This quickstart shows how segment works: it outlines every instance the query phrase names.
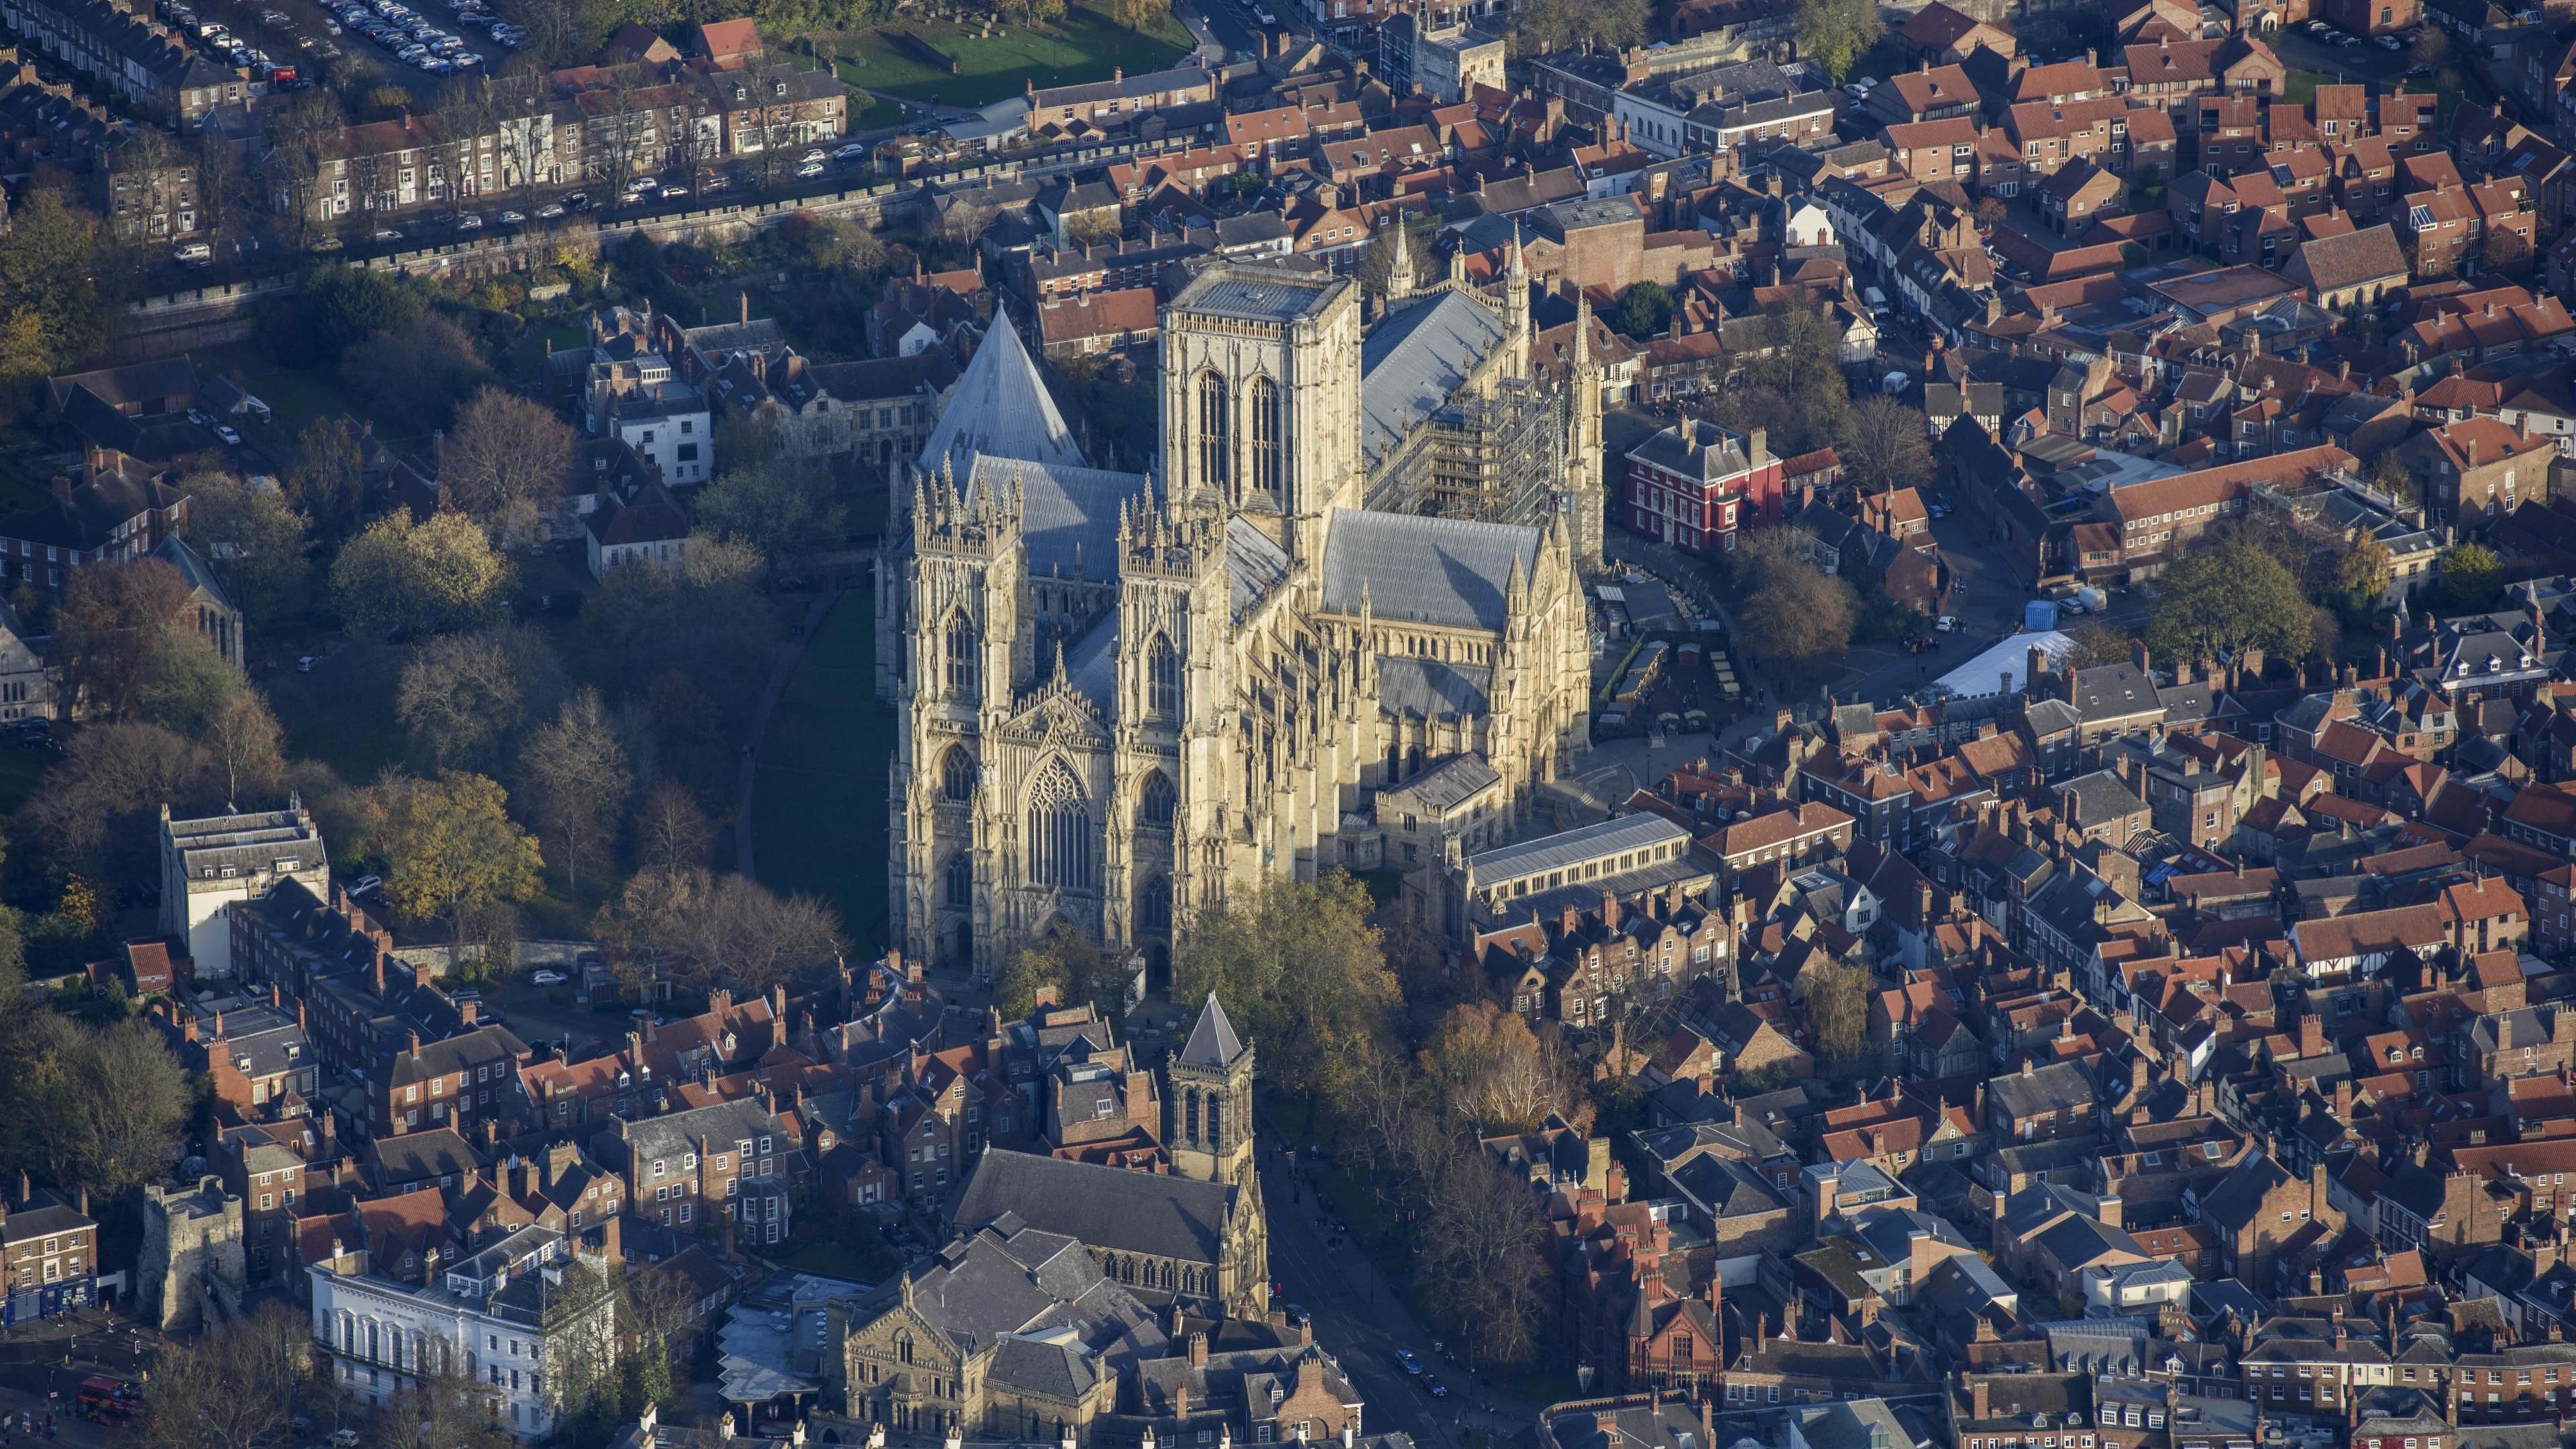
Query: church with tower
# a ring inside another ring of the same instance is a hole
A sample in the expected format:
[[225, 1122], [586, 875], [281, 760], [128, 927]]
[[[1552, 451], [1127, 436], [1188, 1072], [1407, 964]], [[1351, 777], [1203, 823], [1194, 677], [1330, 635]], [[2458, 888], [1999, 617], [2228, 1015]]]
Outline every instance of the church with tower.
[[[1276, 879], [1301, 879], [1366, 858], [1376, 792], [1460, 756], [1477, 755], [1500, 776], [1515, 812], [1588, 745], [1589, 621], [1580, 574], [1598, 563], [1602, 509], [1599, 378], [1585, 353], [1556, 385], [1532, 377], [1528, 280], [1516, 247], [1494, 288], [1471, 285], [1460, 265], [1426, 285], [1415, 244], [1404, 243], [1373, 319], [1355, 279], [1283, 266], [1220, 262], [1205, 267], [1162, 309], [1158, 455], [1141, 474], [1096, 468], [1077, 444], [1016, 332], [997, 316], [913, 469], [878, 577], [880, 686], [900, 711], [890, 804], [890, 902], [905, 951], [990, 976], [1016, 942], [1063, 929], [1142, 958], [1158, 981], [1194, 913]], [[1249, 1136], [1228, 1096], [1200, 1083], [1166, 1099], [1174, 1156]]]
[[1220, 1001], [1209, 997], [1184, 1043], [1162, 1063], [1163, 1142], [1171, 1171], [1146, 1171], [1033, 1152], [988, 1148], [976, 1160], [947, 1217], [958, 1231], [970, 1234], [1001, 1219], [1080, 1243], [1098, 1263], [1104, 1276], [1150, 1302], [1181, 1300], [1256, 1318], [1269, 1304], [1267, 1234], [1257, 1160], [1253, 1099], [1257, 1053], [1238, 1037]]

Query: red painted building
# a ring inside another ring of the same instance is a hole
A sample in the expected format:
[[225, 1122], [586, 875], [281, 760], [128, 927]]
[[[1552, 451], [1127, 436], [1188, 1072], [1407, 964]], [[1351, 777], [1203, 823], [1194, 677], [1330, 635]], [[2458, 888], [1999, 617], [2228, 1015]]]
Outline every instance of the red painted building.
[[1770, 453], [1763, 428], [1741, 435], [1704, 420], [1690, 419], [1663, 430], [1630, 453], [1625, 502], [1627, 526], [1638, 533], [1694, 553], [1707, 554], [1734, 549], [1740, 530], [1775, 525], [1780, 521], [1784, 488], [1784, 462]]

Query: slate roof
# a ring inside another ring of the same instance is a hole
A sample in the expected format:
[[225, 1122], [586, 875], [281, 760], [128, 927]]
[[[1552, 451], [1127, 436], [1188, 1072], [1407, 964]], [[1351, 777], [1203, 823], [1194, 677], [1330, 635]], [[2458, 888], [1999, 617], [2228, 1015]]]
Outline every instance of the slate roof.
[[1175, 310], [1270, 323], [1292, 322], [1321, 311], [1336, 295], [1353, 284], [1349, 279], [1248, 264], [1225, 264], [1203, 270], [1171, 303]]
[[1234, 1062], [1244, 1050], [1218, 997], [1211, 992], [1180, 1056], [1182, 1064], [1223, 1068]]
[[1470, 520], [1342, 509], [1334, 512], [1325, 548], [1323, 608], [1352, 616], [1359, 612], [1364, 591], [1376, 617], [1499, 631], [1507, 622], [1505, 590], [1516, 562], [1525, 581], [1536, 567], [1540, 538], [1535, 528]]
[[1482, 302], [1458, 292], [1447, 292], [1394, 314], [1369, 333], [1362, 345], [1362, 449], [1372, 465], [1392, 451], [1448, 400], [1505, 337], [1504, 321]]
[[1989, 1099], [2001, 1104], [2014, 1120], [2060, 1111], [2095, 1100], [2094, 1084], [2081, 1065], [2071, 1062], [2058, 1062], [2033, 1069], [2026, 1074], [2010, 1074], [1992, 1079], [1988, 1086]]
[[1436, 719], [1451, 715], [1474, 717], [1490, 713], [1491, 668], [1483, 666], [1457, 666], [1436, 660], [1411, 656], [1379, 655], [1378, 660], [1378, 701], [1381, 714]]
[[[966, 494], [971, 499], [979, 489], [1015, 483], [1022, 497], [1024, 556], [1030, 577], [1102, 580], [1115, 576], [1117, 561], [1116, 537], [1120, 502], [1142, 499], [1147, 481], [1145, 475], [1091, 468], [1081, 464], [1078, 454], [1071, 462], [1021, 461], [1010, 455], [977, 448]], [[1048, 416], [1058, 430], [1062, 427], [1049, 406]], [[942, 425], [958, 410], [954, 402]]]
[[924, 472], [936, 473], [944, 459], [962, 476], [970, 471], [978, 454], [1045, 465], [1083, 468], [1088, 465], [1004, 310], [997, 308], [993, 322], [954, 390], [918, 460]]
[[961, 1224], [983, 1224], [1012, 1212], [1042, 1231], [1064, 1234], [1094, 1248], [1144, 1253], [1211, 1264], [1221, 1260], [1226, 1217], [1234, 1206], [1236, 1190], [1225, 1185], [996, 1149], [983, 1153], [957, 1200], [950, 1219]]

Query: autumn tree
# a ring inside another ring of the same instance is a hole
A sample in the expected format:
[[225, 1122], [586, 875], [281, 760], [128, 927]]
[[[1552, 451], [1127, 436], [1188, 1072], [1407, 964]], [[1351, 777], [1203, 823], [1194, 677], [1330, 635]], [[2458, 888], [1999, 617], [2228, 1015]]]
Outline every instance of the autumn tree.
[[492, 773], [506, 757], [527, 721], [554, 707], [564, 690], [562, 667], [543, 637], [521, 626], [507, 625], [465, 634], [438, 635], [416, 646], [400, 674], [396, 695], [396, 715], [410, 740], [415, 758], [431, 769], [466, 768]]
[[1379, 932], [1366, 921], [1372, 905], [1366, 887], [1341, 871], [1328, 871], [1314, 884], [1271, 879], [1202, 910], [1188, 943], [1174, 965], [1172, 999], [1193, 1009], [1211, 995], [1219, 996], [1246, 1039], [1261, 1048], [1266, 1071], [1291, 1092], [1334, 1095], [1356, 1050], [1385, 1031], [1398, 998], [1395, 978], [1386, 963]]
[[1006, 1018], [1019, 1019], [1034, 1011], [1040, 991], [1052, 992], [1054, 1001], [1069, 1006], [1091, 1003], [1113, 1018], [1124, 1010], [1129, 975], [1124, 958], [1075, 931], [1058, 929], [1020, 945], [1006, 960], [994, 1001]]
[[533, 537], [537, 518], [557, 500], [571, 475], [576, 440], [571, 428], [542, 404], [487, 385], [462, 407], [440, 447], [440, 479], [450, 502], [500, 537]]
[[1738, 612], [1748, 644], [1777, 658], [1812, 659], [1835, 654], [1847, 647], [1858, 615], [1858, 598], [1848, 581], [1826, 575], [1805, 556], [1814, 541], [1793, 530], [1776, 530], [1759, 536], [1737, 551], [1738, 568], [1746, 586]]
[[116, 306], [111, 286], [124, 272], [101, 265], [107, 251], [95, 215], [68, 203], [53, 186], [30, 186], [11, 209], [9, 230], [0, 239], [0, 383], [31, 384], [105, 351]]
[[2445, 550], [2437, 559], [2437, 577], [2440, 590], [2440, 603], [2452, 610], [2463, 611], [2483, 608], [2492, 600], [2501, 580], [2501, 563], [2492, 550], [2478, 542], [2463, 542]]
[[254, 626], [272, 626], [298, 603], [310, 572], [308, 520], [296, 510], [287, 493], [277, 486], [256, 486], [231, 474], [203, 472], [188, 476], [180, 487], [190, 496], [184, 532]]
[[416, 525], [407, 510], [397, 509], [374, 522], [345, 546], [331, 568], [332, 595], [346, 625], [354, 631], [402, 630], [427, 634], [472, 627], [499, 616], [514, 576], [509, 561], [497, 552], [470, 517], [444, 511]]
[[2166, 569], [2149, 621], [2145, 640], [2158, 658], [2233, 661], [2250, 648], [2292, 661], [2306, 658], [2314, 643], [2313, 607], [2303, 593], [2296, 573], [2271, 551], [2244, 537], [2213, 538], [2186, 553]]
[[1925, 413], [1893, 397], [1875, 394], [1847, 410], [1836, 447], [1845, 480], [1865, 495], [1896, 489], [1918, 487], [1932, 479], [1933, 464]]
[[310, 422], [297, 439], [298, 460], [285, 476], [287, 498], [326, 539], [342, 539], [357, 529], [366, 507], [366, 450], [362, 436], [344, 417], [333, 413]]
[[1799, 974], [1799, 984], [1803, 989], [1802, 1020], [1821, 1066], [1838, 1078], [1865, 1069], [1873, 1053], [1868, 1037], [1868, 1010], [1873, 991], [1873, 978], [1866, 964], [1856, 961], [1818, 958]]
[[185, 801], [197, 766], [189, 741], [165, 727], [133, 720], [91, 725], [76, 733], [66, 745], [63, 758], [45, 777], [45, 787], [31, 795], [18, 812], [19, 831], [40, 844], [52, 869], [117, 879], [148, 879], [156, 868], [157, 844], [150, 819], [163, 802]]
[[519, 1441], [504, 1424], [502, 1391], [471, 1373], [467, 1362], [461, 1358], [452, 1364], [443, 1361], [436, 1372], [412, 1379], [397, 1396], [385, 1418], [388, 1428], [382, 1442], [385, 1449], [515, 1449]]
[[846, 532], [847, 518], [828, 473], [813, 463], [773, 455], [768, 461], [729, 468], [703, 490], [696, 504], [699, 529], [712, 537], [739, 541], [758, 551], [775, 575], [793, 577], [824, 548], [838, 545]]
[[1450, 1108], [1485, 1136], [1534, 1130], [1553, 1113], [1579, 1125], [1588, 1125], [1590, 1111], [1574, 1088], [1572, 1070], [1559, 1041], [1541, 1038], [1522, 1016], [1490, 1001], [1456, 1005], [1441, 1019], [1420, 1059], [1421, 1072]]
[[533, 898], [542, 890], [542, 855], [537, 841], [508, 817], [506, 792], [498, 782], [481, 775], [451, 771], [430, 780], [391, 774], [368, 787], [363, 807], [373, 839], [388, 862], [387, 887], [406, 915], [416, 921], [443, 920], [450, 925], [452, 943], [460, 958], [471, 926], [497, 906], [513, 906]]
[[183, 1131], [195, 1105], [187, 1074], [155, 1027], [129, 1016], [101, 1027], [80, 1029], [64, 1043], [64, 1056], [43, 1095], [28, 1103], [47, 1176], [64, 1187], [109, 1199], [165, 1178], [179, 1157]]
[[[339, 372], [375, 416], [421, 432], [448, 428], [460, 403], [491, 375], [464, 328], [448, 316], [433, 312], [398, 330], [380, 333], [352, 345], [342, 356]], [[442, 470], [441, 481], [454, 490], [455, 480]]]
[[1648, 15], [1642, 0], [1529, 0], [1515, 11], [1514, 51], [1524, 56], [1572, 49], [1613, 50], [1637, 44], [1645, 39]]
[[1734, 427], [1725, 410], [1728, 393], [1751, 389], [1775, 399], [1767, 416], [1753, 420], [1771, 429], [1769, 445], [1774, 453], [1795, 454], [1834, 442], [1840, 435], [1850, 396], [1840, 366], [1842, 332], [1827, 310], [1811, 298], [1794, 295], [1777, 300], [1765, 308], [1751, 348], [1718, 400], [1718, 420]]
[[1885, 28], [1874, 0], [1799, 0], [1794, 16], [1795, 38], [1800, 55], [1817, 63], [1837, 84], [1845, 79], [1860, 56], [1878, 42]]
[[125, 562], [94, 563], [71, 569], [55, 614], [53, 654], [70, 698], [93, 718], [124, 718], [135, 712], [154, 644], [175, 627], [191, 599], [191, 590], [176, 568], [160, 559], [146, 558]]
[[531, 733], [522, 748], [520, 759], [524, 798], [542, 837], [552, 841], [554, 858], [563, 866], [568, 887], [578, 890], [581, 870], [613, 850], [620, 809], [634, 783], [627, 756], [612, 727], [597, 689], [585, 686], [566, 699], [554, 720]]
[[666, 970], [675, 984], [692, 991], [728, 983], [742, 992], [758, 992], [838, 958], [844, 944], [836, 914], [817, 898], [803, 894], [781, 895], [739, 874], [719, 875], [701, 870], [642, 871], [630, 879], [618, 900], [601, 909], [597, 930], [617, 965], [636, 979], [650, 979], [656, 967]]
[[2375, 539], [2366, 538], [2337, 555], [2334, 565], [2333, 587], [2344, 596], [2349, 606], [2357, 610], [2371, 607], [2386, 593], [2393, 579], [2393, 555], [2386, 545]]

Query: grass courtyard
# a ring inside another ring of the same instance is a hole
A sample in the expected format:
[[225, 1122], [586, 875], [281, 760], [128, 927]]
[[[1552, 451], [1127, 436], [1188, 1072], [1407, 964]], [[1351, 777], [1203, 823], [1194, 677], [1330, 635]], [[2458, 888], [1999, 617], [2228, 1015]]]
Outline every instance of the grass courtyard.
[[[1061, 20], [1039, 27], [997, 27], [989, 37], [949, 20], [919, 20], [835, 36], [838, 72], [846, 83], [872, 92], [950, 106], [978, 106], [1023, 92], [1028, 85], [1046, 87], [1109, 79], [1114, 72], [1141, 73], [1169, 67], [1193, 47], [1189, 33], [1167, 14], [1143, 31], [1127, 29], [1090, 6], [1071, 5]], [[898, 43], [894, 34], [900, 28], [958, 60], [958, 74], [947, 74]], [[853, 121], [854, 128], [893, 121], [880, 107]]]
[[874, 696], [874, 592], [863, 587], [844, 594], [825, 618], [799, 660], [773, 715], [755, 774], [752, 822], [754, 862], [760, 881], [775, 890], [808, 892], [837, 907], [857, 958], [878, 955], [887, 943], [888, 784], [895, 743], [893, 712]]

